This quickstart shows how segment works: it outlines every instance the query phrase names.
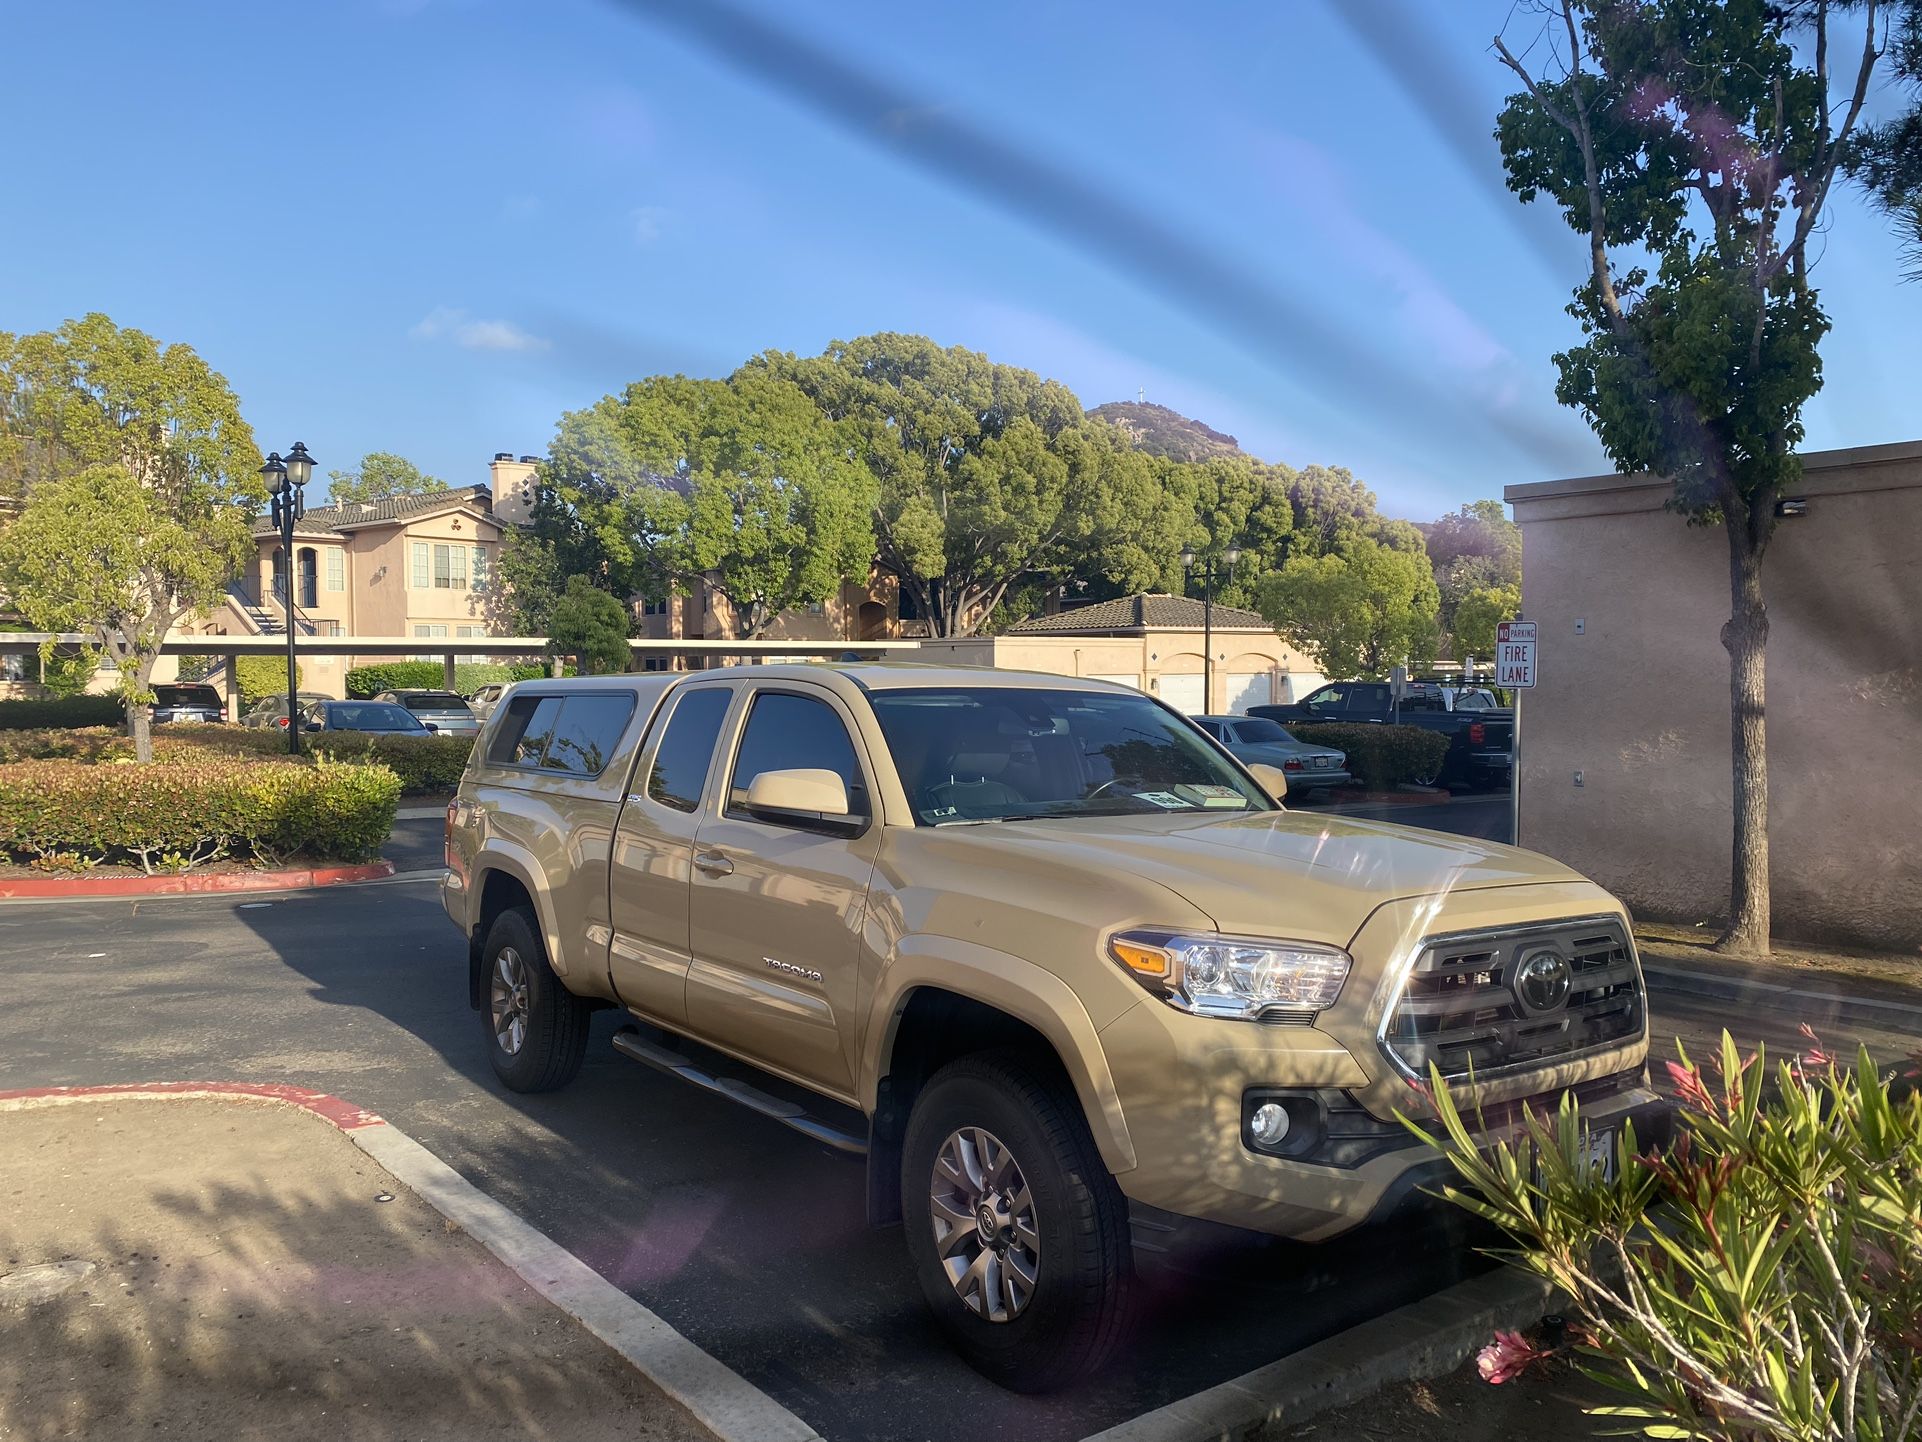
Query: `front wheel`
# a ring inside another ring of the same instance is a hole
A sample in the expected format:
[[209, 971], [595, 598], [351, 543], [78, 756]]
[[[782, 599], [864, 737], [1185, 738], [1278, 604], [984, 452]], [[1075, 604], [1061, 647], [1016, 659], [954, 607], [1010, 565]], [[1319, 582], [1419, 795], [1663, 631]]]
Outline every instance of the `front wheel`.
[[902, 1189], [908, 1246], [924, 1294], [950, 1344], [978, 1371], [1014, 1391], [1038, 1392], [1060, 1387], [1099, 1368], [1122, 1335], [1134, 1281], [1125, 1200], [1103, 1165], [1070, 1086], [1055, 1071], [1016, 1052], [965, 1057], [940, 1071], [916, 1100], [904, 1139]]
[[591, 1006], [565, 989], [549, 964], [531, 911], [522, 906], [503, 911], [491, 925], [482, 951], [486, 974], [486, 995], [481, 1015], [494, 1072], [510, 1090], [527, 1093], [556, 1089], [573, 1080], [583, 1062], [591, 1015]]

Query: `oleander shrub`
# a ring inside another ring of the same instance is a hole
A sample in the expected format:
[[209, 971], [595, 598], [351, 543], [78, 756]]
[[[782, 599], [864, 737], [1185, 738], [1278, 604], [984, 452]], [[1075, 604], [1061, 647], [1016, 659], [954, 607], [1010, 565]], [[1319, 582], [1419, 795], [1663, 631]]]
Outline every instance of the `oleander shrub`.
[[[445, 679], [443, 665], [437, 661], [398, 661], [353, 668], [346, 673], [345, 684], [349, 697], [366, 699], [388, 690], [411, 689], [443, 689]], [[511, 663], [457, 663], [455, 670], [455, 691], [464, 696], [488, 684], [535, 679], [548, 674], [547, 664], [539, 662]]]
[[376, 855], [391, 829], [400, 793], [400, 779], [384, 765], [362, 763], [274, 761], [202, 752], [198, 758], [174, 757], [162, 764], [146, 765], [108, 758], [91, 765], [53, 759], [0, 764], [0, 853], [23, 862], [58, 856], [66, 866], [102, 861], [128, 861], [148, 872], [181, 870], [229, 855], [274, 865], [296, 856], [333, 861], [358, 861]]
[[1315, 723], [1286, 723], [1289, 733], [1306, 744], [1336, 748], [1346, 753], [1348, 770], [1369, 789], [1386, 790], [1439, 771], [1450, 741], [1444, 734], [1417, 727], [1380, 724]]
[[60, 698], [0, 700], [0, 731], [57, 728], [109, 726], [124, 723], [124, 705], [117, 697], [109, 695], [78, 695]]

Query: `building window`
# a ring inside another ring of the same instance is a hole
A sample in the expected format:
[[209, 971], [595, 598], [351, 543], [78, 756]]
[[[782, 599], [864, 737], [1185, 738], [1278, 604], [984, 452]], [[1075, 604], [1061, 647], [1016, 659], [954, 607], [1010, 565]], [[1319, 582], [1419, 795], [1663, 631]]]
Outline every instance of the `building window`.
[[[418, 638], [436, 639], [448, 637], [448, 626], [443, 623], [416, 623], [413, 628], [413, 634]], [[419, 661], [438, 661], [444, 658], [438, 653], [417, 653], [412, 659]]]
[[326, 637], [340, 637], [343, 633], [342, 626], [339, 621], [331, 620], [317, 620], [314, 624], [316, 629], [315, 634]]
[[[472, 638], [485, 636], [489, 633], [484, 625], [458, 625], [455, 630], [455, 636]], [[459, 655], [456, 660], [466, 663], [483, 663], [489, 659], [485, 654], [472, 653]]]
[[488, 553], [485, 547], [476, 545], [472, 549], [471, 590], [481, 591], [486, 589], [488, 576]]
[[907, 586], [901, 585], [898, 589], [897, 616], [900, 621], [917, 621], [923, 619], [918, 602], [913, 594]]
[[344, 563], [344, 551], [338, 547], [330, 547], [325, 554], [326, 589], [330, 592], [341, 592], [345, 590]]
[[434, 543], [433, 548], [433, 575], [432, 584], [435, 589], [468, 590], [468, 547], [456, 544]]
[[416, 541], [411, 544], [412, 587], [416, 589], [427, 589], [431, 587], [430, 556], [430, 546], [425, 542]]
[[670, 604], [667, 599], [657, 600], [644, 600], [642, 607], [642, 616], [665, 616], [669, 614]]

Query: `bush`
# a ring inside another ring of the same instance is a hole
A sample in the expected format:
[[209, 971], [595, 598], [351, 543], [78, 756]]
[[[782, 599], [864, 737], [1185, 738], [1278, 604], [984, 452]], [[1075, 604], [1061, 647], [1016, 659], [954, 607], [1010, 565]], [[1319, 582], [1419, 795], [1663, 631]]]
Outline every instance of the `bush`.
[[[406, 793], [439, 792], [455, 790], [472, 748], [473, 736], [380, 736], [345, 732], [302, 736], [307, 761], [321, 753], [335, 760], [383, 765], [398, 776]], [[156, 728], [153, 740], [155, 764], [163, 766], [190, 766], [215, 758], [235, 763], [288, 761], [286, 733], [280, 729], [258, 729], [224, 725], [180, 725]], [[67, 731], [22, 731], [0, 734], [0, 764], [47, 760], [63, 760], [95, 765], [133, 760], [133, 744], [123, 733], [98, 728]]]
[[[443, 665], [437, 661], [399, 661], [352, 668], [345, 676], [347, 695], [357, 698], [369, 698], [384, 691], [404, 689], [442, 689], [445, 680]], [[510, 664], [484, 663], [457, 663], [455, 670], [455, 690], [462, 695], [469, 695], [484, 685], [539, 678], [548, 674], [546, 665], [538, 662]]]
[[[250, 709], [262, 700], [287, 694], [288, 665], [285, 656], [243, 655], [235, 658], [233, 674], [239, 689], [242, 710]], [[295, 682], [293, 689], [299, 690], [300, 668], [297, 663], [294, 668]]]
[[161, 765], [34, 761], [0, 765], [0, 852], [25, 860], [54, 856], [135, 861], [146, 871], [178, 870], [225, 855], [247, 856], [272, 865], [298, 854], [318, 860], [356, 861], [375, 856], [391, 829], [400, 793], [399, 778], [383, 766], [260, 761], [203, 754]]
[[51, 728], [91, 727], [121, 724], [124, 720], [124, 706], [118, 697], [109, 695], [81, 695], [47, 700], [0, 700], [0, 731]]
[[1288, 732], [1304, 743], [1341, 749], [1347, 756], [1347, 767], [1368, 789], [1383, 790], [1439, 773], [1450, 742], [1444, 734], [1418, 727], [1375, 724], [1314, 723], [1306, 724], [1287, 723]]
[[[1570, 1328], [1592, 1376], [1625, 1396], [1608, 1416], [1647, 1436], [1708, 1439], [1830, 1439], [1865, 1442], [1909, 1436], [1922, 1394], [1922, 1095], [1878, 1070], [1864, 1048], [1850, 1067], [1827, 1055], [1805, 1024], [1811, 1051], [1770, 1074], [1759, 1053], [1743, 1059], [1725, 1031], [1719, 1061], [1705, 1077], [1681, 1049], [1668, 1067], [1684, 1106], [1678, 1137], [1663, 1149], [1639, 1156], [1631, 1133], [1616, 1139], [1614, 1176], [1589, 1160], [1589, 1131], [1571, 1095], [1555, 1118], [1525, 1112], [1520, 1139], [1493, 1145], [1469, 1132], [1439, 1075], [1430, 1078], [1443, 1136], [1416, 1129], [1443, 1153], [1469, 1188], [1445, 1194], [1505, 1230], [1518, 1246], [1511, 1262], [1550, 1281], [1571, 1299]], [[1479, 1359], [1484, 1377], [1505, 1381], [1543, 1354], [1513, 1333], [1500, 1333]]]
[[476, 739], [471, 735], [449, 735], [422, 737], [403, 735], [379, 735], [342, 732], [303, 737], [303, 743], [338, 761], [374, 763], [386, 767], [398, 776], [403, 791], [412, 794], [450, 792], [457, 788]]

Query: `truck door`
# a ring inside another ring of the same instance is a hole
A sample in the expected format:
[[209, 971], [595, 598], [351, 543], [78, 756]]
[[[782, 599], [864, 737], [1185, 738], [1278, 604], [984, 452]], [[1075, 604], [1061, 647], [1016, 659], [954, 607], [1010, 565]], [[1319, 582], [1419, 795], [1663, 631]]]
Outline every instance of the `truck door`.
[[[854, 1090], [851, 1055], [857, 1018], [857, 970], [867, 889], [880, 839], [866, 760], [841, 703], [824, 689], [784, 680], [751, 691], [721, 787], [717, 788], [695, 839], [687, 1004], [689, 1030], [698, 1038], [749, 1057], [764, 1067], [850, 1100]], [[851, 815], [832, 822], [754, 814], [745, 809], [749, 785], [762, 771], [815, 767], [835, 772], [847, 787]]]
[[737, 688], [728, 683], [684, 685], [669, 698], [664, 719], [656, 723], [634, 773], [631, 789], [622, 807], [611, 850], [609, 912], [612, 930], [609, 958], [610, 981], [621, 1002], [640, 1015], [671, 1028], [683, 1027], [686, 1017], [686, 980], [689, 964], [689, 890], [695, 837], [719, 736]]

